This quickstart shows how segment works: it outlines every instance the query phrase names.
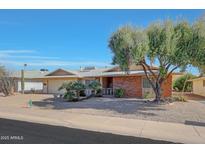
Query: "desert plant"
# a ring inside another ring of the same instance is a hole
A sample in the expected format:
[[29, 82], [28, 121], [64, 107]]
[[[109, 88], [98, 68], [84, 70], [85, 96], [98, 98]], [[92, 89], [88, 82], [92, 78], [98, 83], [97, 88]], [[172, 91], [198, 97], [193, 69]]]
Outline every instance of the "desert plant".
[[9, 77], [1, 77], [0, 80], [0, 88], [4, 95], [7, 96], [14, 94], [13, 93], [14, 83], [14, 79]]
[[91, 82], [88, 86], [89, 88], [93, 90], [95, 95], [98, 93], [98, 95], [101, 91], [102, 86], [101, 85], [99, 81], [95, 80]]
[[73, 91], [74, 90], [76, 92], [76, 96], [78, 100], [80, 96], [80, 91], [82, 91], [86, 89], [85, 85], [79, 81], [75, 81], [75, 83], [74, 81], [71, 87]]
[[60, 86], [58, 90], [60, 90], [65, 89], [66, 91], [66, 93], [64, 95], [65, 98], [69, 98], [71, 100], [75, 100], [73, 99], [77, 100], [75, 99], [79, 100], [80, 96], [80, 92], [85, 90], [85, 85], [79, 81], [73, 81], [75, 82], [70, 82], [66, 83], [66, 82], [62, 84], [61, 88]]
[[7, 96], [12, 95], [13, 93], [14, 87], [14, 82], [15, 84], [14, 79], [15, 78], [10, 77], [9, 74], [3, 66], [0, 66], [0, 91], [3, 92], [4, 95]]
[[73, 82], [64, 82], [58, 89], [59, 91], [65, 89], [66, 91], [70, 91], [72, 88], [72, 86]]
[[69, 101], [74, 101], [75, 97], [75, 93], [72, 91], [68, 91], [64, 94], [63, 98]]
[[85, 97], [86, 95], [85, 90], [81, 90], [80, 93], [80, 95], [81, 97]]
[[125, 93], [124, 89], [120, 88], [116, 89], [115, 88], [114, 96], [118, 98], [124, 97], [124, 93]]
[[184, 88], [185, 93], [186, 92], [190, 92], [192, 90], [192, 86], [191, 82], [187, 82], [187, 80], [194, 78], [195, 76], [191, 74], [184, 74], [186, 75], [182, 76], [174, 81], [173, 85], [173, 89], [179, 92], [182, 92]]
[[96, 92], [96, 95], [94, 96], [98, 97], [102, 97], [103, 96], [103, 92], [102, 89], [98, 89]]
[[2, 77], [6, 75], [6, 71], [5, 67], [0, 65], [0, 77]]

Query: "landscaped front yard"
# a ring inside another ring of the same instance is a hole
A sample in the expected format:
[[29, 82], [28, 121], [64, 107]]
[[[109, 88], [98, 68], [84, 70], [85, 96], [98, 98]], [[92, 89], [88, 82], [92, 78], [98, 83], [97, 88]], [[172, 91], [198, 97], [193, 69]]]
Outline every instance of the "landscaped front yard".
[[[174, 103], [161, 105], [149, 103], [144, 103], [141, 99], [119, 98], [103, 98], [105, 97], [97, 98], [92, 98], [78, 102], [63, 102], [58, 99], [54, 99], [53, 95], [29, 94], [22, 95], [17, 93], [15, 96], [4, 97], [0, 96], [0, 112], [9, 112], [13, 114], [21, 114], [26, 116], [29, 115], [42, 116], [58, 118], [62, 117], [66, 118], [66, 113], [71, 113], [86, 114], [117, 117], [128, 118], [133, 118], [149, 120], [169, 122], [176, 122], [189, 124], [190, 123], [194, 123], [205, 124], [205, 104], [199, 101], [177, 102]], [[30, 108], [28, 108], [28, 102], [31, 99], [34, 105]]]

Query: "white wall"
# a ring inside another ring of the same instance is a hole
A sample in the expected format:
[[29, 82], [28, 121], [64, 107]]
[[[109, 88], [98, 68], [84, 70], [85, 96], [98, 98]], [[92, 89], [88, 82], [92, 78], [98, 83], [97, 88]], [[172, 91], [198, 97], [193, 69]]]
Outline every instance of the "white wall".
[[[43, 83], [41, 82], [35, 82], [29, 81], [25, 81], [24, 84], [24, 89], [25, 91], [29, 91], [33, 89], [36, 90], [43, 90]], [[18, 89], [17, 89], [19, 93], [21, 90], [21, 81], [18, 81]]]
[[193, 83], [193, 93], [198, 95], [205, 96], [205, 87], [203, 87], [203, 80], [202, 79], [200, 80], [194, 80]]
[[77, 81], [75, 79], [65, 80], [67, 79], [62, 80], [64, 79], [51, 79], [49, 80], [48, 81], [48, 86], [47, 84], [48, 88], [48, 93], [55, 94], [64, 94], [65, 92], [65, 90], [61, 90], [61, 91], [58, 90], [61, 85], [65, 82]]

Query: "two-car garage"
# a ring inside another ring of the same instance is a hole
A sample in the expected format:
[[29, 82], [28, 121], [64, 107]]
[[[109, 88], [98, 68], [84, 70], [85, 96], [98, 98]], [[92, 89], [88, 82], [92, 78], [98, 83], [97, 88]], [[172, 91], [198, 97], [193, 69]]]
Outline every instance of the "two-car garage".
[[58, 91], [60, 90], [58, 90], [61, 85], [65, 82], [68, 82], [75, 81], [75, 79], [48, 79], [48, 81], [47, 79], [45, 83], [47, 84], [44, 84], [44, 88], [48, 89], [47, 90], [47, 93], [52, 94], [63, 93], [66, 91], [64, 90]]

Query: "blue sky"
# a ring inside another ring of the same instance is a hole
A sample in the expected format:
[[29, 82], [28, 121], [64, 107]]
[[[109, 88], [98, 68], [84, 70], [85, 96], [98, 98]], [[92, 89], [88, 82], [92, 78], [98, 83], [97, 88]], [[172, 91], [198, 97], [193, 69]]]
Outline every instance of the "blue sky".
[[11, 69], [21, 69], [24, 63], [28, 63], [27, 70], [45, 68], [52, 70], [60, 67], [70, 69], [77, 69], [81, 66], [89, 66], [94, 65], [98, 67], [102, 67], [109, 66], [112, 61], [112, 55], [108, 45], [109, 36], [119, 27], [125, 24], [131, 24], [145, 27], [149, 24], [157, 20], [161, 20], [169, 18], [176, 19], [183, 18], [192, 22], [203, 14], [205, 10], [0, 10], [0, 63]]

